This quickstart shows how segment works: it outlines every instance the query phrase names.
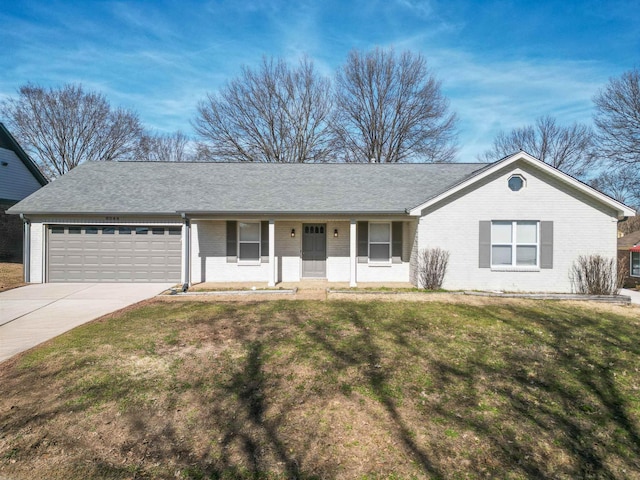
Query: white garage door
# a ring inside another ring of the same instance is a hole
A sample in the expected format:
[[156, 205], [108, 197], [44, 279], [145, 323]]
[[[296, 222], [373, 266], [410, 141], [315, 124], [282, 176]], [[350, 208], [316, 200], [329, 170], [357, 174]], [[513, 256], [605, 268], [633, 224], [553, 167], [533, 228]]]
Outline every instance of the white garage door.
[[181, 271], [181, 227], [135, 226], [101, 226], [55, 225], [48, 228], [48, 282], [179, 282]]

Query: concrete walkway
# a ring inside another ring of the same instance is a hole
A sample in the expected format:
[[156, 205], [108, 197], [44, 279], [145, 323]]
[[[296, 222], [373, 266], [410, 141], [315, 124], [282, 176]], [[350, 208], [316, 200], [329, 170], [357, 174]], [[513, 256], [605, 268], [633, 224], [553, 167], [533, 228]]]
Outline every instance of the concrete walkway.
[[635, 305], [640, 305], [640, 291], [627, 289], [621, 289], [620, 294], [623, 295], [629, 296], [631, 299], [631, 303]]
[[0, 362], [86, 322], [156, 295], [169, 288], [172, 284], [157, 283], [151, 284], [124, 284], [66, 283], [60, 284], [51, 283], [47, 284], [36, 284], [10, 290], [0, 293]]

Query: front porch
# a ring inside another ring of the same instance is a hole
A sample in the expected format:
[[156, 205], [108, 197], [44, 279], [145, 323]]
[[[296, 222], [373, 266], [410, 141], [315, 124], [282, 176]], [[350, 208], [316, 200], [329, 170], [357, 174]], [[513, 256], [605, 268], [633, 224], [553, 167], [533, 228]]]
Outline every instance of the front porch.
[[318, 285], [319, 289], [361, 287], [365, 285], [410, 284], [410, 259], [416, 231], [415, 222], [391, 217], [356, 219], [333, 218], [295, 219], [254, 219], [237, 217], [237, 219], [189, 218], [183, 238], [189, 240], [183, 251], [189, 260], [185, 260], [186, 282], [199, 288], [281, 288], [293, 284], [299, 288], [303, 285]]

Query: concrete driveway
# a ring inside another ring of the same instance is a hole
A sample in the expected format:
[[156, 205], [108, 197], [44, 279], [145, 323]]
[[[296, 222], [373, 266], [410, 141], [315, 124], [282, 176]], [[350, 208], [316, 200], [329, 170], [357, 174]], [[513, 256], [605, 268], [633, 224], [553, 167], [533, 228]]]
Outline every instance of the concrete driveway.
[[0, 362], [49, 339], [59, 335], [77, 326], [119, 309], [157, 295], [173, 285], [168, 283], [139, 284], [105, 283], [100, 284], [94, 283], [51, 283], [47, 284], [36, 284], [14, 289], [0, 293]]
[[629, 296], [631, 299], [631, 303], [633, 304], [640, 305], [640, 292], [636, 290], [625, 289], [621, 289], [620, 294]]

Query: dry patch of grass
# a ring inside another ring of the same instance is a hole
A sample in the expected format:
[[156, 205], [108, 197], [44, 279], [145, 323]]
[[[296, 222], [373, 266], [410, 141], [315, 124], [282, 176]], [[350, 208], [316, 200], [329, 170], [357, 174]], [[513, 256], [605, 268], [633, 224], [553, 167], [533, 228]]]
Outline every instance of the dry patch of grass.
[[228, 303], [155, 301], [84, 326], [0, 366], [0, 477], [61, 479], [100, 478], [230, 478], [272, 479], [299, 478], [373, 479], [428, 478], [640, 478], [640, 321], [635, 308], [548, 302], [476, 299], [472, 302], [316, 302], [284, 301]]
[[0, 262], [0, 291], [3, 291], [25, 285], [24, 281], [22, 264], [18, 263], [8, 263]]

